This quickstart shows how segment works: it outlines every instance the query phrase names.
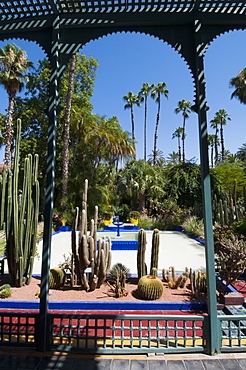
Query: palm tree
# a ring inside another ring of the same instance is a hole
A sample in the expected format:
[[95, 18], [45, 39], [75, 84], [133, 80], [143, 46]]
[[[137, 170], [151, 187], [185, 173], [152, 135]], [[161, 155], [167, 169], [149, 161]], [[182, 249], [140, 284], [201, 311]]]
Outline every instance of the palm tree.
[[191, 113], [191, 109], [192, 103], [183, 99], [182, 100], [178, 102], [178, 106], [175, 110], [176, 115], [177, 114], [181, 112], [182, 112], [183, 118], [183, 123], [182, 142], [183, 150], [182, 157], [184, 163], [185, 161], [185, 139], [186, 135], [185, 131], [186, 119], [189, 118], [189, 113]]
[[178, 140], [178, 151], [179, 159], [179, 163], [181, 163], [181, 146], [180, 139], [182, 135], [183, 137], [183, 127], [178, 127], [175, 131], [172, 136], [172, 139], [176, 138], [177, 136]]
[[241, 103], [246, 104], [246, 68], [245, 68], [239, 72], [237, 76], [231, 79], [229, 83], [230, 83], [230, 87], [234, 87], [235, 89], [233, 93], [231, 94], [231, 98], [237, 98], [240, 102]]
[[131, 114], [132, 130], [132, 137], [134, 144], [134, 148], [135, 146], [135, 130], [134, 115], [133, 106], [136, 105], [139, 107], [140, 107], [141, 100], [142, 100], [140, 96], [132, 92], [128, 92], [128, 95], [124, 96], [123, 95], [123, 99], [126, 103], [124, 107], [126, 109], [130, 109]]
[[238, 150], [236, 154], [241, 161], [246, 162], [246, 143], [243, 143], [241, 147]]
[[179, 153], [173, 151], [173, 152], [168, 154], [167, 161], [170, 164], [178, 164], [180, 162], [179, 157], [180, 159], [179, 154]]
[[143, 83], [139, 95], [144, 97], [144, 106], [145, 104], [144, 111], [145, 111], [144, 116], [144, 159], [146, 162], [147, 154], [146, 155], [147, 148], [146, 150], [147, 144], [147, 103], [149, 94], [153, 86], [154, 85], [150, 85], [147, 83]]
[[9, 101], [8, 103], [8, 107], [6, 123], [6, 128], [4, 137], [5, 151], [5, 157], [4, 162], [7, 166], [11, 160], [11, 151], [13, 144], [13, 112], [17, 93], [21, 91], [24, 86], [24, 82], [28, 82], [28, 78], [26, 74], [29, 68], [33, 66], [32, 62], [27, 58], [26, 52], [14, 44], [6, 44], [3, 49], [0, 47], [0, 84], [2, 84], [7, 92]]
[[219, 141], [218, 134], [219, 130], [218, 128], [219, 122], [218, 117], [214, 117], [210, 122], [211, 124], [211, 128], [215, 129], [215, 137], [214, 141], [215, 155], [214, 160], [215, 164], [217, 163], [219, 159], [219, 155], [218, 151]]
[[152, 88], [151, 97], [157, 102], [158, 106], [157, 113], [155, 130], [154, 139], [153, 159], [153, 163], [154, 165], [156, 164], [157, 144], [158, 134], [158, 130], [160, 119], [160, 115], [161, 99], [161, 95], [163, 95], [168, 99], [169, 92], [166, 88], [166, 86], [167, 86], [165, 82], [161, 83], [158, 83], [158, 85], [153, 85]]
[[[70, 117], [71, 111], [72, 95], [74, 83], [75, 70], [76, 62], [76, 57], [77, 56], [73, 55], [70, 60], [69, 64], [69, 68], [68, 87], [66, 99], [66, 105], [64, 121], [63, 142], [63, 149], [62, 172], [63, 177], [62, 190], [62, 197], [63, 199], [67, 197], [68, 193], [68, 177], [69, 155], [69, 150], [70, 128]], [[66, 206], [64, 203], [64, 208], [66, 208]]]
[[229, 115], [226, 111], [225, 109], [220, 109], [219, 111], [215, 113], [215, 118], [217, 119], [220, 126], [220, 133], [221, 151], [221, 159], [224, 160], [225, 158], [224, 137], [223, 132], [223, 125], [224, 127], [227, 123], [227, 120], [231, 120], [230, 116]]

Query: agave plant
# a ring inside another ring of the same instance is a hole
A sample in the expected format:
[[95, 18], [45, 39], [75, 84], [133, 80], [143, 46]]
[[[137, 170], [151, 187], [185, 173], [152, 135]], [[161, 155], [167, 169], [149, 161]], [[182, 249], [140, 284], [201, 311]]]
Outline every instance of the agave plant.
[[121, 271], [125, 276], [129, 275], [130, 271], [131, 270], [124, 265], [120, 263], [117, 263], [111, 267], [109, 275], [107, 279], [108, 281], [114, 283], [119, 275]]

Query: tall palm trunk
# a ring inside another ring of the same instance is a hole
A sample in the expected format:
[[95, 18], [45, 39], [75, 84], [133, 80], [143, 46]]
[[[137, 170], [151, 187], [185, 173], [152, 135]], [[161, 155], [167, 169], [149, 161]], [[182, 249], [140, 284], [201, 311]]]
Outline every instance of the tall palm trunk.
[[181, 163], [181, 149], [180, 136], [178, 136], [178, 153], [179, 163]]
[[158, 100], [158, 108], [156, 122], [154, 138], [154, 142], [153, 159], [153, 164], [156, 165], [157, 159], [157, 143], [158, 135], [158, 131], [160, 116], [160, 97]]
[[224, 140], [223, 129], [223, 125], [221, 122], [220, 128], [220, 132], [221, 148], [221, 159], [223, 160], [225, 159], [225, 155]]
[[145, 96], [145, 106], [144, 123], [144, 159], [146, 162], [147, 156], [147, 96]]
[[185, 161], [185, 122], [186, 124], [185, 115], [183, 118], [183, 125], [182, 140], [182, 144], [183, 148], [182, 148], [183, 150], [182, 155], [182, 159], [184, 163]]
[[[74, 54], [70, 60], [69, 78], [68, 87], [68, 89], [66, 99], [66, 107], [64, 120], [63, 149], [62, 176], [63, 174], [62, 193], [62, 197], [63, 199], [67, 197], [68, 193], [68, 178], [69, 156], [69, 151], [70, 129], [70, 116], [71, 112], [72, 94], [74, 82], [75, 69], [76, 61], [75, 55]], [[64, 211], [67, 207], [67, 204], [68, 203], [64, 204]]]
[[13, 113], [15, 101], [15, 94], [9, 94], [8, 99], [9, 97], [8, 113], [6, 123], [6, 129], [4, 137], [5, 149], [5, 155], [4, 164], [7, 166], [11, 163], [12, 159], [11, 157], [13, 137]]
[[[134, 118], [133, 105], [131, 105], [131, 114], [132, 130], [132, 135], [134, 150], [136, 154], [135, 137], [135, 125]], [[136, 155], [135, 153], [134, 155], [134, 159], [136, 159]]]
[[214, 151], [214, 145], [212, 142], [211, 149], [211, 166], [213, 169], [214, 165], [213, 159]]
[[215, 139], [215, 164], [217, 163], [219, 158], [218, 157], [218, 129], [216, 126]]

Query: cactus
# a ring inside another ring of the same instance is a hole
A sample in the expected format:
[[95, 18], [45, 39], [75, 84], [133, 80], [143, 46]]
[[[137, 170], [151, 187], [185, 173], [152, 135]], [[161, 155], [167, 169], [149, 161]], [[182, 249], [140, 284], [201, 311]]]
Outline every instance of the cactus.
[[[139, 279], [147, 274], [147, 267], [145, 262], [146, 240], [146, 233], [142, 228], [138, 233], [138, 244], [137, 261], [137, 265], [138, 277]], [[158, 263], [159, 249], [160, 239], [159, 232], [158, 228], [153, 230], [152, 243], [151, 256], [150, 273], [151, 275], [158, 276]]]
[[171, 275], [169, 270], [167, 270], [163, 269], [162, 271], [163, 281], [168, 283], [168, 287], [171, 289], [183, 288], [185, 285], [189, 277], [189, 272], [187, 266], [185, 269], [185, 273], [182, 274], [177, 277], [175, 272], [175, 268], [173, 267], [174, 266], [170, 267], [171, 271]]
[[190, 277], [191, 291], [193, 295], [197, 298], [201, 297], [201, 293], [206, 293], [207, 291], [207, 281], [206, 274], [202, 272], [198, 271], [198, 272], [191, 269], [190, 270]]
[[25, 158], [22, 191], [18, 190], [19, 174], [19, 162], [18, 164], [20, 145], [21, 120], [17, 119], [17, 132], [14, 165], [11, 169], [4, 168], [0, 181], [2, 186], [1, 196], [0, 227], [5, 229], [6, 241], [6, 253], [8, 264], [8, 268], [10, 277], [14, 286], [21, 287], [22, 285], [29, 284], [31, 280], [34, 260], [34, 256], [36, 251], [36, 238], [38, 221], [39, 203], [39, 183], [37, 179], [38, 173], [38, 155], [35, 155], [33, 160], [31, 153]]
[[[158, 260], [159, 254], [160, 236], [158, 228], [153, 230], [152, 241], [151, 260], [150, 271], [155, 271], [156, 269], [156, 274], [154, 273], [153, 275], [157, 276], [158, 270]], [[151, 274], [153, 273], [151, 272], [150, 272]]]
[[[83, 196], [81, 218], [81, 223], [78, 238], [76, 232], [78, 226], [79, 210], [78, 206], [75, 210], [71, 239], [72, 237], [72, 261], [74, 261], [74, 272], [78, 279], [78, 282], [86, 291], [93, 290], [100, 287], [105, 280], [108, 273], [109, 273], [111, 262], [111, 241], [109, 237], [106, 241], [101, 239], [97, 242], [98, 206], [95, 207], [94, 219], [90, 223], [90, 231], [89, 236], [87, 230], [87, 202], [88, 180], [85, 180], [84, 191]], [[90, 273], [86, 274], [87, 267], [91, 269]]]
[[66, 275], [64, 269], [58, 268], [54, 268], [50, 270], [49, 281], [49, 288], [52, 289], [59, 289], [59, 288], [64, 286], [66, 281]]
[[155, 300], [160, 298], [163, 292], [163, 285], [161, 281], [158, 277], [151, 275], [147, 275], [141, 277], [138, 282], [138, 289], [137, 291], [140, 298], [146, 300]]
[[145, 275], [147, 274], [147, 270], [145, 262], [146, 241], [146, 233], [142, 228], [138, 233], [138, 245], [137, 260], [137, 264], [138, 278], [140, 278]]

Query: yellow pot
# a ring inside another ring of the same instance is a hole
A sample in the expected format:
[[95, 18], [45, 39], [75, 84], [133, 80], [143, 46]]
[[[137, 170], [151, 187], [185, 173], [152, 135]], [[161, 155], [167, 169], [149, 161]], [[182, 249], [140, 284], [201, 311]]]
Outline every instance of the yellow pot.
[[135, 225], [133, 226], [137, 226], [138, 224], [139, 219], [138, 221], [138, 219], [130, 218], [131, 223]]
[[110, 220], [104, 220], [104, 225], [107, 226], [113, 222], [113, 221], [112, 217]]

